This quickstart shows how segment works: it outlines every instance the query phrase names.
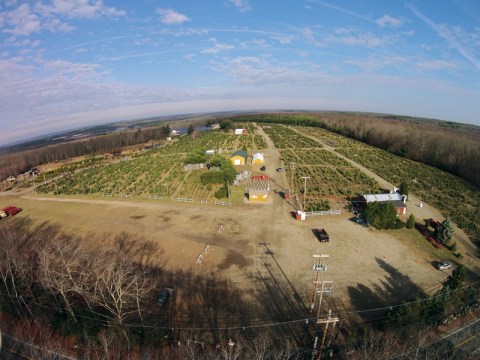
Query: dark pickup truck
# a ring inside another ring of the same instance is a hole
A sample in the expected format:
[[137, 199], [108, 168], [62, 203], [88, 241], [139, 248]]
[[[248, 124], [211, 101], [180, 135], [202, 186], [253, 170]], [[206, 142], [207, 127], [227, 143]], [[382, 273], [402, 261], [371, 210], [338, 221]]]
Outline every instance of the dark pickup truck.
[[313, 232], [314, 234], [320, 242], [329, 242], [329, 236], [325, 229], [314, 229]]

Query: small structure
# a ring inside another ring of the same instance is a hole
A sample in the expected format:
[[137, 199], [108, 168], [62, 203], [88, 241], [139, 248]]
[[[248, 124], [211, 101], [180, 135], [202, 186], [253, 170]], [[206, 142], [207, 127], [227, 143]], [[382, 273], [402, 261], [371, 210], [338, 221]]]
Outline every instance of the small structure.
[[33, 168], [28, 171], [29, 176], [38, 176], [40, 172], [37, 168]]
[[247, 130], [244, 128], [238, 128], [236, 129], [235, 130], [235, 135], [245, 135], [247, 134]]
[[380, 194], [368, 194], [362, 195], [362, 201], [365, 205], [372, 202], [390, 202], [395, 208], [397, 215], [405, 215], [406, 213], [407, 207], [405, 203], [408, 196], [400, 194], [396, 192]]
[[264, 155], [261, 153], [255, 153], [253, 156], [252, 160], [252, 164], [263, 164], [264, 162]]
[[200, 170], [200, 169], [209, 168], [209, 164], [207, 163], [200, 163], [196, 164], [186, 164], [184, 165], [184, 169], [185, 171]]
[[236, 175], [235, 180], [238, 182], [242, 181], [249, 180], [251, 176], [251, 171], [245, 170], [237, 174]]
[[209, 156], [215, 155], [215, 150], [206, 150], [205, 153], [207, 155], [211, 155]]
[[233, 165], [244, 165], [246, 164], [246, 160], [248, 155], [246, 151], [244, 150], [237, 150], [231, 155], [230, 159]]
[[248, 195], [249, 202], [267, 202], [269, 199], [269, 180], [268, 176], [252, 176], [246, 187], [246, 191]]

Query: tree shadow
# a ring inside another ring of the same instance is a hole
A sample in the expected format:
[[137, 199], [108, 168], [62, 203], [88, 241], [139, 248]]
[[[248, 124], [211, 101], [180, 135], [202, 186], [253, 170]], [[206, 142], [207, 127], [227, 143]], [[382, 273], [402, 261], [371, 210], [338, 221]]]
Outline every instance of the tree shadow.
[[357, 286], [349, 286], [348, 291], [351, 302], [354, 308], [353, 313], [357, 314], [364, 325], [369, 325], [375, 328], [382, 329], [388, 322], [387, 315], [390, 307], [400, 304], [404, 301], [412, 299], [415, 297], [425, 297], [426, 293], [407, 275], [406, 275], [380, 258], [376, 258], [379, 267], [384, 270], [387, 274], [384, 278], [373, 284], [370, 287], [364, 284], [357, 284]]

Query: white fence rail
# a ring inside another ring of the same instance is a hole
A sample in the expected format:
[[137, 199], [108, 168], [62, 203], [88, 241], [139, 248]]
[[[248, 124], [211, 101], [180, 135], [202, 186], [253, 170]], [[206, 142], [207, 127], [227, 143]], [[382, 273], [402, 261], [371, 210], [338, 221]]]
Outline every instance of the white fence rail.
[[231, 202], [215, 201], [215, 205], [226, 206], [231, 206]]
[[341, 209], [337, 209], [337, 210], [317, 211], [305, 212], [305, 215], [308, 216], [314, 216], [333, 215], [337, 215], [341, 214]]

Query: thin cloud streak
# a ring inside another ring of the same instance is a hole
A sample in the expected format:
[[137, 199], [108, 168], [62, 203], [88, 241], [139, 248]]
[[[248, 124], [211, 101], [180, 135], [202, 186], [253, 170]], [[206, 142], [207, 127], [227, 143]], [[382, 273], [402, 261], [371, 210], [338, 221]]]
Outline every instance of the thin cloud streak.
[[376, 24], [376, 21], [369, 18], [360, 14], [356, 13], [344, 8], [319, 0], [308, 0], [309, 2], [323, 6], [337, 11], [354, 17], [371, 23]]
[[467, 60], [478, 69], [480, 70], [480, 60], [470, 53], [449, 30], [442, 26], [436, 23], [428, 17], [422, 13], [411, 4], [407, 4], [406, 7], [412, 11], [415, 16], [416, 16], [430, 27], [442, 38], [447, 42], [449, 46], [457, 51]]

